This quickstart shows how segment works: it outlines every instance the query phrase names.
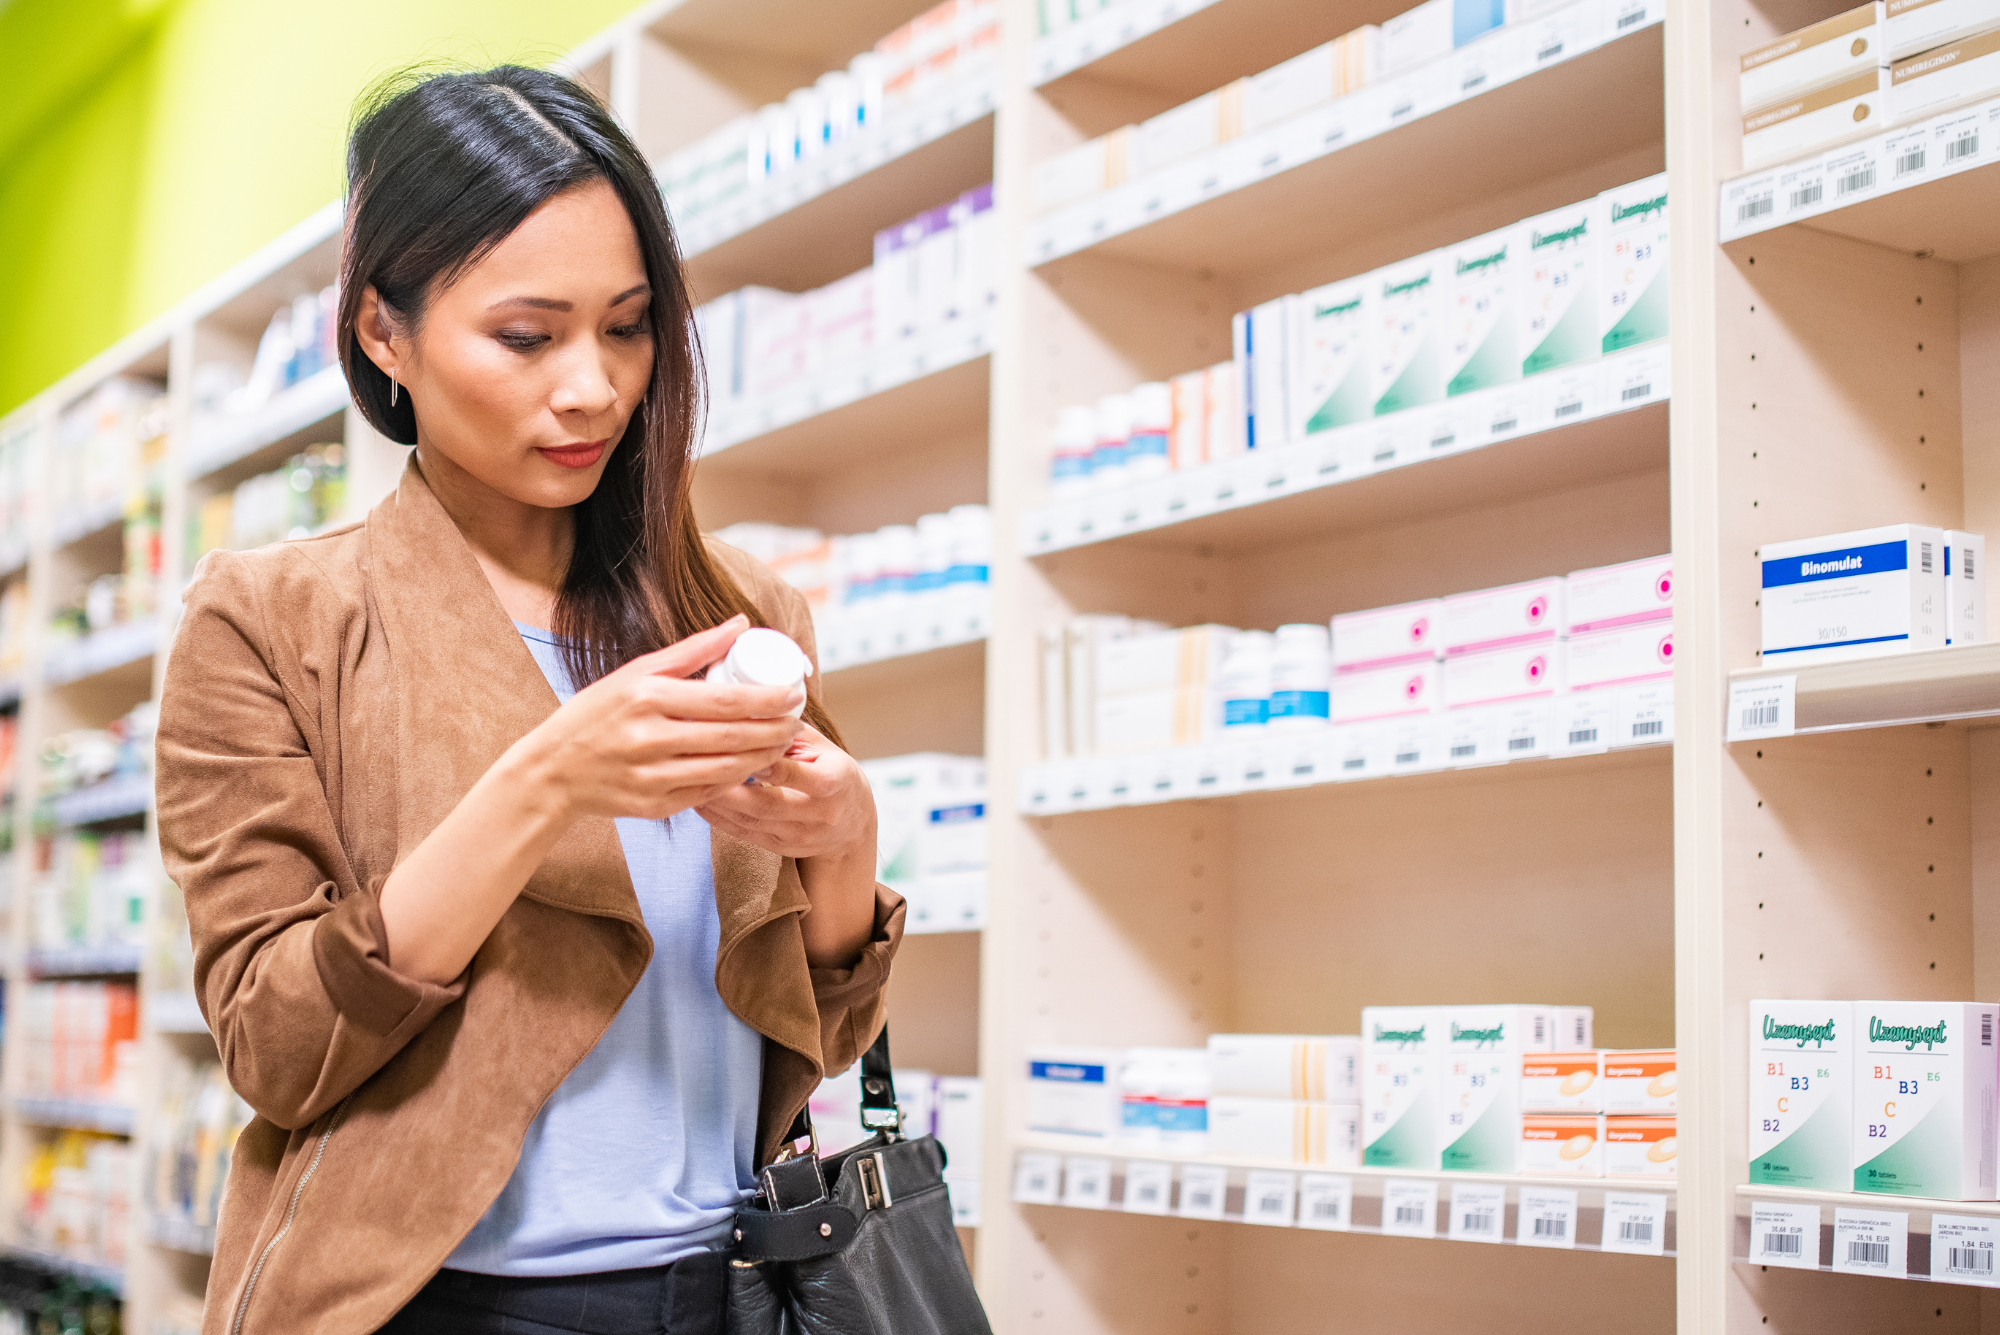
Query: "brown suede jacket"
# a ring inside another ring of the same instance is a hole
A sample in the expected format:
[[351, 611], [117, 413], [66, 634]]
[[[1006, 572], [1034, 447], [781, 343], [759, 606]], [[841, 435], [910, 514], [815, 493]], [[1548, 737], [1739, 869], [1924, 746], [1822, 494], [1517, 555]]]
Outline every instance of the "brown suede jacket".
[[[601, 1037], [653, 953], [611, 819], [585, 818], [561, 839], [456, 982], [442, 987], [396, 972], [376, 900], [381, 883], [503, 752], [557, 708], [555, 696], [413, 458], [394, 493], [355, 526], [251, 553], [211, 553], [198, 567], [168, 665], [157, 738], [158, 825], [167, 869], [184, 893], [195, 949], [195, 987], [231, 1082], [257, 1113], [238, 1141], [218, 1229], [203, 1335], [362, 1335], [379, 1327], [428, 1280], [510, 1179], [528, 1126], [552, 1092]], [[808, 905], [795, 862], [715, 832], [711, 849], [721, 930], [715, 985], [731, 1010], [765, 1037], [757, 1155], [765, 1163], [824, 1073], [850, 1066], [880, 1029], [888, 971], [903, 928], [903, 901], [878, 886], [873, 938], [851, 969], [811, 969], [798, 922]], [[801, 596], [745, 554], [717, 544], [713, 551], [769, 620], [812, 652], [811, 621]]]

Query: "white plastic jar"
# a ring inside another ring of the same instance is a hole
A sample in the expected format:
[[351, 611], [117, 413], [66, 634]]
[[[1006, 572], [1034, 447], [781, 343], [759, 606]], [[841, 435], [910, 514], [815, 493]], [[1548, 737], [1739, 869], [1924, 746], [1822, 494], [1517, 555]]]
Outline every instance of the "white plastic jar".
[[1274, 679], [1275, 644], [1273, 635], [1262, 631], [1238, 631], [1230, 637], [1221, 670], [1223, 705], [1223, 734], [1225, 738], [1262, 731], [1268, 721], [1270, 700]]
[[[744, 631], [738, 636], [727, 655], [709, 668], [706, 679], [710, 683], [727, 685], [734, 684], [770, 687], [801, 687], [812, 671], [811, 660], [790, 637], [774, 629], [754, 627]], [[792, 712], [795, 717], [803, 713], [803, 699]]]
[[1278, 627], [1273, 654], [1268, 724], [1273, 730], [1325, 727], [1329, 721], [1331, 669], [1329, 626], [1317, 623], [1298, 623]]

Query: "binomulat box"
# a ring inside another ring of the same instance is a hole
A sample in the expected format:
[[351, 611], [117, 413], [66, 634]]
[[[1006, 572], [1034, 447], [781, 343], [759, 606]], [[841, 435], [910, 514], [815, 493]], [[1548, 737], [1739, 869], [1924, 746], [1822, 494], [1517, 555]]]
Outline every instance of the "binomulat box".
[[1606, 1116], [1603, 1121], [1604, 1153], [1604, 1172], [1606, 1176], [1637, 1176], [1672, 1177], [1677, 1175], [1677, 1122], [1674, 1116]]
[[1601, 1055], [1601, 1073], [1603, 1108], [1608, 1115], [1661, 1115], [1675, 1113], [1677, 1090], [1677, 1052], [1673, 1049], [1648, 1049], [1644, 1050], [1606, 1050]]
[[1996, 1069], [1994, 1039], [1995, 1007], [1987, 1003], [1880, 1001], [1853, 1003], [1856, 1045], [1853, 1191], [1918, 1196], [1950, 1200], [1984, 1200], [1994, 1198]]
[[1748, 1169], [1750, 1183], [1846, 1191], [1852, 1182], [1855, 1045], [1852, 1004], [1844, 1001], [1756, 1000], [1750, 1001]]
[[1441, 1041], [1438, 1122], [1439, 1164], [1445, 1171], [1515, 1172], [1520, 1138], [1522, 1054], [1549, 1048], [1554, 1029], [1553, 1007], [1499, 1005], [1441, 1008], [1436, 1012]]
[[1766, 663], [1847, 660], [1944, 646], [1945, 614], [1942, 563], [1943, 530], [1907, 523], [1765, 545], [1762, 550], [1762, 652]]
[[1903, 123], [1987, 95], [2000, 88], [2000, 31], [1990, 31], [1956, 39], [1948, 44], [1895, 62], [1889, 73], [1889, 108], [1891, 123]]
[[1895, 61], [1943, 46], [1965, 36], [2000, 26], [2000, 0], [1887, 0], [1883, 27], [1887, 56]]
[[1525, 1114], [1521, 1119], [1518, 1171], [1524, 1174], [1566, 1174], [1587, 1177], [1603, 1176], [1604, 1170], [1603, 1118], [1593, 1114], [1575, 1115]]
[[1539, 1114], [1596, 1114], [1602, 1112], [1601, 1054], [1594, 1050], [1538, 1052], [1523, 1055], [1520, 1060], [1520, 1101], [1523, 1112]]
[[1882, 25], [1884, 5], [1881, 0], [1876, 0], [1777, 38], [1741, 55], [1739, 66], [1740, 105], [1746, 111], [1766, 107], [1805, 91], [1841, 81], [1869, 68], [1889, 63]]
[[1117, 1048], [1051, 1046], [1028, 1049], [1027, 1129], [1032, 1132], [1061, 1134], [1103, 1140], [1117, 1133], [1122, 1113], [1117, 1074], [1125, 1054]]
[[1405, 1168], [1431, 1172], [1440, 1166], [1435, 1124], [1437, 1068], [1442, 1049], [1434, 1010], [1421, 1007], [1365, 1007], [1362, 1012], [1362, 1123], [1363, 1161], [1368, 1167]]
[[1946, 606], [1946, 641], [1948, 645], [1978, 643], [1985, 641], [1983, 628], [1986, 617], [1986, 603], [1983, 580], [1979, 573], [1985, 562], [1983, 535], [1949, 530], [1944, 533], [1944, 575]]

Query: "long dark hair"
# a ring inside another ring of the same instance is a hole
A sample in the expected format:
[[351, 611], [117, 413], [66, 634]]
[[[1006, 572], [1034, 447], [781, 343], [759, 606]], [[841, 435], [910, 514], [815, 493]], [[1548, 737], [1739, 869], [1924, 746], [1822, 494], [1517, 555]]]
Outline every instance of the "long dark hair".
[[[484, 257], [548, 199], [589, 182], [604, 180], [617, 192], [632, 219], [650, 286], [654, 358], [650, 385], [594, 492], [574, 509], [574, 552], [555, 603], [554, 625], [571, 678], [579, 689], [637, 656], [741, 613], [766, 625], [757, 608], [711, 556], [697, 527], [691, 496], [702, 379], [687, 284], [662, 199], [643, 155], [601, 105], [580, 84], [550, 73], [506, 65], [475, 72], [404, 71], [375, 84], [359, 102], [349, 139], [347, 207], [338, 321], [339, 355], [356, 405], [375, 429], [400, 444], [417, 442], [416, 404], [406, 392], [392, 406], [388, 376], [362, 352], [354, 332], [364, 290], [370, 286], [402, 330], [418, 331], [431, 298]], [[837, 735], [815, 699], [806, 716], [829, 737]]]

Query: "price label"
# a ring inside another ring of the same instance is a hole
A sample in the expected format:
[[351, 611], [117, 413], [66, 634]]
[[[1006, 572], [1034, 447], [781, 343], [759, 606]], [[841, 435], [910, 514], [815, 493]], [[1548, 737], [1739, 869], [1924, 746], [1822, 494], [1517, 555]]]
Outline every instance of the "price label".
[[1606, 1193], [1600, 1248], [1605, 1251], [1659, 1256], [1663, 1254], [1667, 1197], [1657, 1194]]
[[1447, 1235], [1451, 1240], [1497, 1243], [1504, 1239], [1506, 1187], [1499, 1186], [1453, 1183], [1451, 1190]]
[[1388, 1179], [1383, 1182], [1382, 1232], [1387, 1235], [1417, 1237], [1434, 1237], [1436, 1233], [1435, 1215], [1438, 1189], [1436, 1182]]
[[1057, 1155], [1043, 1153], [1023, 1153], [1017, 1158], [1014, 1188], [1015, 1201], [1031, 1204], [1056, 1205], [1059, 1201], [1061, 1166]]
[[1111, 1167], [1109, 1160], [1095, 1157], [1069, 1157], [1064, 1162], [1061, 1204], [1075, 1208], [1102, 1209], [1108, 1208]]
[[1299, 1227], [1329, 1231], [1346, 1231], [1351, 1227], [1353, 1186], [1351, 1177], [1325, 1174], [1306, 1174], [1299, 1179], [1297, 1220]]
[[1835, 1270], [1903, 1278], [1907, 1276], [1907, 1258], [1908, 1212], [1843, 1209], [1835, 1211], [1833, 1266]]
[[1153, 1161], [1131, 1161], [1126, 1164], [1123, 1208], [1126, 1212], [1153, 1215], [1166, 1215], [1171, 1211], [1172, 1167], [1169, 1163]]
[[1254, 1171], [1247, 1174], [1243, 1219], [1248, 1223], [1288, 1227], [1294, 1223], [1294, 1205], [1297, 1189], [1297, 1176], [1289, 1172]]
[[1221, 1166], [1205, 1165], [1188, 1165], [1182, 1169], [1178, 1213], [1181, 1217], [1220, 1220], [1223, 1216], [1227, 1195], [1227, 1169]]
[[1522, 1188], [1520, 1192], [1516, 1241], [1522, 1245], [1569, 1249], [1574, 1247], [1578, 1194], [1575, 1190]]
[[1731, 682], [1726, 725], [1726, 741], [1732, 742], [1791, 736], [1795, 730], [1795, 706], [1796, 674]]
[[1749, 1260], [1756, 1264], [1815, 1269], [1819, 1266], [1820, 1211], [1818, 1206], [1798, 1206], [1765, 1202], [1753, 1202]]
[[1933, 1279], [1990, 1287], [2000, 1286], [2000, 1273], [1996, 1273], [1996, 1241], [2000, 1241], [2000, 1226], [1995, 1220], [1934, 1213], [1932, 1220], [1930, 1251], [1930, 1272]]

